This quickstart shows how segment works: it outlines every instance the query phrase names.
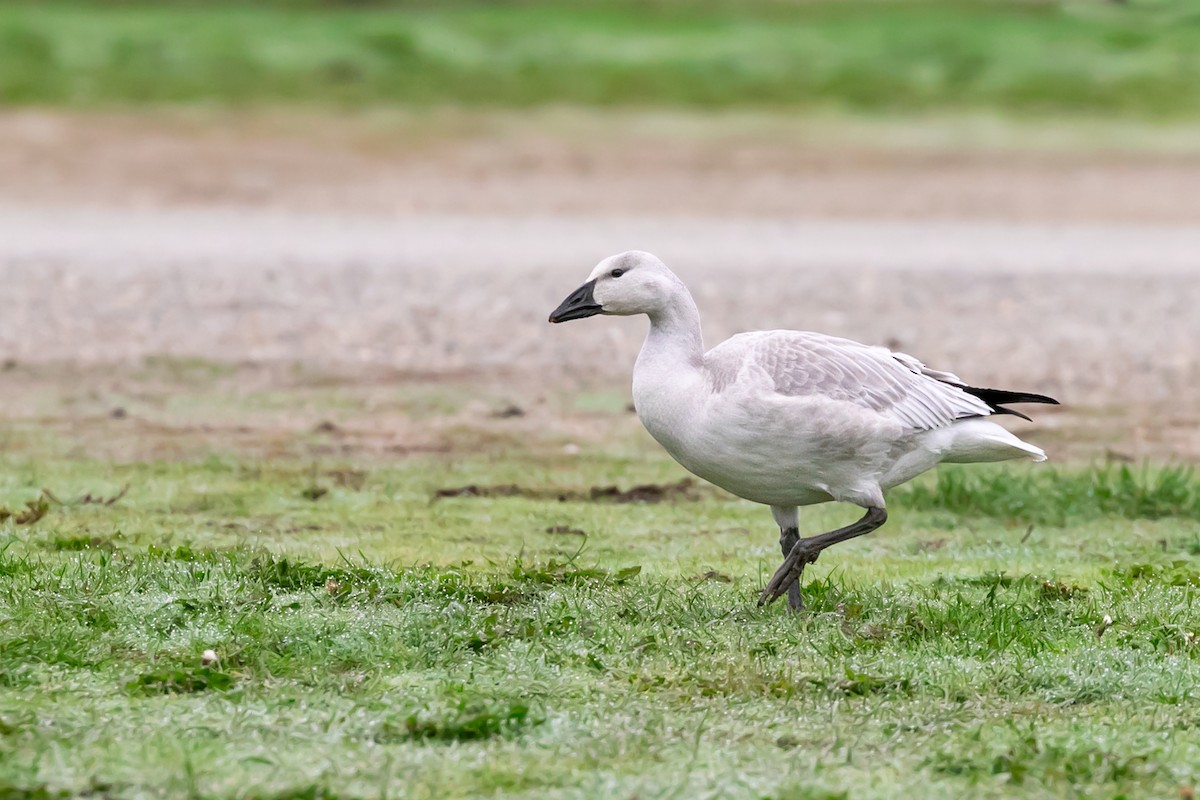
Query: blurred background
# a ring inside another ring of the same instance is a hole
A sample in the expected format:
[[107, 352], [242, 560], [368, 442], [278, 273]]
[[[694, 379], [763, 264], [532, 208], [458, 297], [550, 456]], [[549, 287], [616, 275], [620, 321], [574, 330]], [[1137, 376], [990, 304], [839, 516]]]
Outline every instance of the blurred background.
[[394, 455], [547, 432], [571, 443], [603, 439], [628, 403], [628, 378], [646, 321], [599, 319], [551, 328], [545, 316], [607, 254], [633, 248], [655, 251], [692, 287], [710, 345], [740, 330], [780, 327], [817, 330], [900, 348], [974, 383], [1050, 393], [1068, 404], [1027, 435], [1061, 457], [1091, 460], [1196, 459], [1200, 449], [1200, 7], [1191, 0], [523, 0], [194, 2], [11, 0], [0, 5], [0, 397], [7, 418], [60, 428], [83, 452], [168, 457], [231, 443], [268, 454], [291, 448], [290, 432], [340, 431], [342, 441], [320, 446]]

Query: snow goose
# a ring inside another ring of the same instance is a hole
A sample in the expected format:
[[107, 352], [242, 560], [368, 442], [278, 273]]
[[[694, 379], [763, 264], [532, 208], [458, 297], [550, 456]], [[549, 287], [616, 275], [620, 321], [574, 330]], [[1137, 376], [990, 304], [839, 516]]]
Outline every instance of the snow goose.
[[[638, 417], [650, 434], [688, 471], [742, 498], [769, 506], [780, 529], [783, 562], [760, 594], [760, 606], [787, 593], [791, 609], [803, 608], [798, 581], [805, 567], [829, 546], [872, 532], [887, 521], [884, 492], [942, 463], [987, 462], [1021, 458], [1043, 461], [1046, 453], [986, 418], [994, 414], [1024, 415], [1005, 406], [1011, 403], [1058, 403], [1044, 395], [971, 387], [951, 373], [929, 369], [913, 356], [818, 333], [782, 330], [742, 333], [704, 352], [698, 308], [684, 283], [652, 254], [634, 250], [601, 260], [584, 284], [568, 296], [548, 318], [553, 324], [603, 314], [649, 316], [650, 328], [633, 370], [633, 398]], [[862, 518], [851, 525], [805, 539], [798, 536], [798, 507], [830, 501], [850, 502], [866, 510]]]

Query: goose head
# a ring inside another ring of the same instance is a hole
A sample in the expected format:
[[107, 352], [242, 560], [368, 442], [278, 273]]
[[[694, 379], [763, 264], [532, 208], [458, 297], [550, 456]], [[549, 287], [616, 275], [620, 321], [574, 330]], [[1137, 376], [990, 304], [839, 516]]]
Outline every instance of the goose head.
[[586, 282], [568, 296], [549, 316], [550, 323], [558, 323], [592, 316], [597, 314], [620, 315], [654, 314], [668, 305], [680, 282], [660, 259], [649, 253], [641, 251], [629, 251], [605, 258], [594, 269]]

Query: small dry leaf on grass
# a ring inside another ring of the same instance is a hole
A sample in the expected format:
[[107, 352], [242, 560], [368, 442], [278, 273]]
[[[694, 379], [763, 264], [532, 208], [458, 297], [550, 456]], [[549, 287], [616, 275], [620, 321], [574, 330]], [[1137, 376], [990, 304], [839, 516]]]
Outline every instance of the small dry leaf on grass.
[[301, 496], [305, 499], [312, 501], [318, 500], [327, 494], [330, 490], [326, 487], [317, 485], [313, 485], [306, 488], [301, 491]]
[[41, 493], [48, 500], [56, 504], [64, 506], [85, 505], [89, 504], [111, 506], [121, 500], [128, 492], [131, 484], [125, 483], [116, 494], [110, 496], [94, 495], [89, 492], [73, 501], [64, 501], [58, 498], [51, 490], [44, 488]]
[[17, 525], [31, 525], [43, 518], [49, 512], [49, 503], [44, 495], [33, 500], [27, 501], [25, 509], [14, 511], [5, 506], [0, 506], [0, 524], [10, 519]]
[[545, 532], [549, 534], [564, 535], [573, 535], [586, 538], [588, 535], [584, 530], [564, 525], [554, 525], [546, 528]]
[[703, 581], [709, 581], [723, 583], [732, 583], [733, 578], [723, 573], [714, 570], [710, 570], [694, 578], [694, 580]]
[[526, 416], [526, 411], [522, 408], [514, 404], [510, 404], [492, 412], [490, 416], [499, 419], [517, 418]]

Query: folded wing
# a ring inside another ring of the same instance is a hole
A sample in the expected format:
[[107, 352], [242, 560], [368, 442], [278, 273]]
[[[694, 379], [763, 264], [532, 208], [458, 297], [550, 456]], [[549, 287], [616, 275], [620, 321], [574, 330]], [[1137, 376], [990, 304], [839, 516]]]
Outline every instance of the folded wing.
[[736, 336], [709, 352], [707, 359], [718, 372], [761, 371], [771, 380], [775, 394], [790, 397], [811, 397], [851, 403], [890, 417], [914, 431], [924, 431], [947, 426], [960, 419], [990, 415], [996, 412], [987, 402], [969, 393], [964, 383], [953, 374], [930, 369], [912, 356], [848, 340], [815, 333], [792, 331], [767, 331]]

